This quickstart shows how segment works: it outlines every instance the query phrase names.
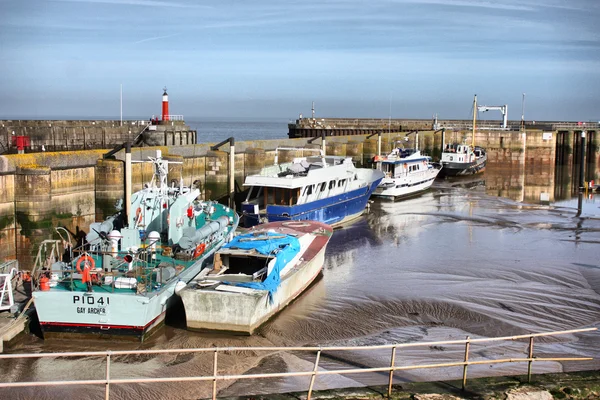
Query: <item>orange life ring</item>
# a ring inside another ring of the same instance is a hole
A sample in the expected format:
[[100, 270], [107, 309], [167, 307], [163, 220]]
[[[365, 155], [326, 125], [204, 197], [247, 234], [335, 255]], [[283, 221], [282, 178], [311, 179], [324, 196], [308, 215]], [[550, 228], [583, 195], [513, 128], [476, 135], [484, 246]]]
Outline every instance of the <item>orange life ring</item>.
[[193, 256], [193, 258], [195, 258], [203, 254], [205, 250], [205, 243], [200, 243], [200, 244], [196, 246]]
[[77, 271], [80, 273], [82, 272], [81, 268], [80, 267], [82, 262], [85, 261], [89, 263], [90, 267], [91, 270], [95, 269], [95, 263], [94, 259], [90, 256], [88, 255], [84, 255], [78, 259], [76, 266]]

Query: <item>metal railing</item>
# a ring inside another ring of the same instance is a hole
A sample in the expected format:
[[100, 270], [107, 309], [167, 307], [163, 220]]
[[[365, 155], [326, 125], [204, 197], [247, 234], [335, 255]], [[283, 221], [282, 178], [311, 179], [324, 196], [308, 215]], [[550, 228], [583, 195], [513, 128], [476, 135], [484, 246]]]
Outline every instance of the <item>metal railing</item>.
[[182, 121], [184, 120], [184, 116], [182, 115], [166, 115], [164, 120], [175, 121]]
[[[472, 365], [528, 362], [528, 381], [531, 382], [532, 367], [534, 362], [558, 361], [581, 361], [592, 360], [592, 357], [534, 357], [534, 338], [562, 335], [594, 331], [598, 328], [580, 329], [492, 338], [471, 339], [428, 342], [405, 343], [365, 346], [333, 347], [237, 347], [149, 350], [81, 352], [22, 354], [0, 354], [0, 359], [50, 358], [63, 357], [105, 357], [105, 379], [80, 380], [13, 382], [0, 382], [0, 388], [8, 388], [42, 386], [105, 385], [105, 399], [110, 399], [110, 385], [138, 383], [191, 382], [212, 381], [212, 400], [217, 398], [217, 381], [252, 379], [294, 377], [306, 376], [311, 378], [306, 399], [310, 400], [317, 376], [374, 372], [389, 372], [389, 379], [387, 395], [391, 397], [394, 372], [406, 370], [454, 367], [462, 367], [462, 389], [466, 389], [468, 366]], [[213, 352], [213, 374], [208, 376], [194, 376], [151, 378], [112, 378], [110, 372], [115, 356], [179, 353], [206, 353]], [[220, 375], [218, 369], [218, 355], [224, 353], [248, 351], [282, 352], [287, 351], [316, 353], [314, 365], [310, 371], [251, 374], [245, 375]], [[388, 350], [392, 351], [390, 364], [385, 366], [328, 370], [318, 370], [322, 352]], [[465, 345], [463, 361], [432, 364], [410, 365], [396, 365], [396, 354], [398, 349], [447, 345]], [[472, 345], [491, 342], [524, 340], [528, 340], [527, 357], [495, 359], [472, 360], [470, 357]]]
[[553, 130], [579, 130], [596, 129], [600, 128], [600, 122], [580, 122], [576, 123], [552, 123]]

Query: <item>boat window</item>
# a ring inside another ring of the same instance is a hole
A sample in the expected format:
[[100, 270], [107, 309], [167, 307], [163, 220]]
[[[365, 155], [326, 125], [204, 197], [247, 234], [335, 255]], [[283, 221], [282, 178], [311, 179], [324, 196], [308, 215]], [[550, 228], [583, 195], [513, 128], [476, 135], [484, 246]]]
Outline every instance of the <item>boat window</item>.
[[304, 196], [308, 196], [312, 194], [314, 185], [309, 185], [305, 187], [304, 192]]
[[323, 192], [327, 189], [327, 184], [328, 183], [325, 182], [321, 183], [321, 186], [320, 191]]
[[331, 189], [335, 188], [336, 184], [335, 186], [335, 180], [334, 182], [333, 180], [329, 182], [329, 190], [333, 190]]
[[267, 189], [261, 186], [252, 186], [248, 192], [246, 199], [247, 202], [252, 203], [259, 203], [264, 196], [264, 193]]
[[297, 194], [298, 190], [294, 189], [281, 189], [281, 196], [280, 203], [278, 204], [285, 205], [292, 205], [296, 203], [297, 201]]
[[275, 201], [275, 191], [278, 189], [274, 188], [268, 190], [265, 187], [265, 196], [266, 204], [276, 204]]
[[342, 179], [338, 181], [338, 187], [341, 187], [345, 185], [345, 181], [347, 180], [344, 179]]
[[289, 193], [286, 200], [286, 189], [277, 188], [275, 189], [274, 190], [274, 204], [279, 205], [287, 205], [287, 201], [289, 201]]

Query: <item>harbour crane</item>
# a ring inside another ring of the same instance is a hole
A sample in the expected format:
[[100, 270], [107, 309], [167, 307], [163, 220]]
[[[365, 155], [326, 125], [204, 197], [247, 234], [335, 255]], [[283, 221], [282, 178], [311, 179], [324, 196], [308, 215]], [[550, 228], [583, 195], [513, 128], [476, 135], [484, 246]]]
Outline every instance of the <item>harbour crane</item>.
[[477, 106], [477, 110], [481, 112], [491, 111], [494, 110], [501, 111], [501, 112], [503, 116], [503, 121], [502, 128], [506, 129], [507, 127], [508, 116], [507, 115], [507, 105], [499, 106], [488, 106], [482, 105], [484, 106]]

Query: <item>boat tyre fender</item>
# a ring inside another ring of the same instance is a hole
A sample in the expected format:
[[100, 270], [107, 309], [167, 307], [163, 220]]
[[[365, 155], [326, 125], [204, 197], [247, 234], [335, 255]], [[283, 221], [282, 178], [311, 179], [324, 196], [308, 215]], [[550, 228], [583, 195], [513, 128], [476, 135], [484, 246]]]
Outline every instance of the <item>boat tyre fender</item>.
[[90, 265], [90, 270], [95, 269], [95, 263], [94, 259], [90, 256], [88, 255], [84, 255], [78, 259], [76, 266], [77, 271], [80, 273], [82, 272], [81, 265], [84, 261], [89, 265]]
[[199, 243], [201, 244], [197, 245], [194, 251], [193, 258], [194, 258], [198, 257], [204, 253], [206, 245], [204, 244], [206, 243]]

